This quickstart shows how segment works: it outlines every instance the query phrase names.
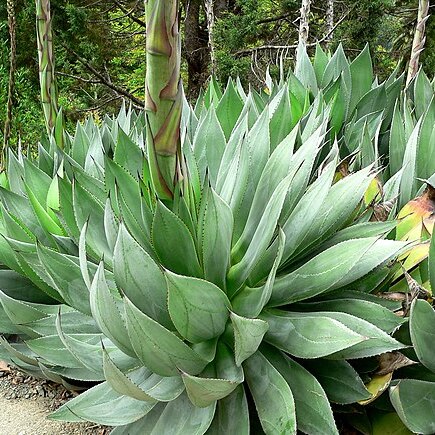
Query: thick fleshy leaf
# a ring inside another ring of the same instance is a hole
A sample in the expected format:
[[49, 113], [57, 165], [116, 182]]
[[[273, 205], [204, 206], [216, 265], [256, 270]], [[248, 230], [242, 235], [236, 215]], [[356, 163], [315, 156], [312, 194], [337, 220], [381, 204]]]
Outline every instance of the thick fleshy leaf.
[[341, 43], [329, 61], [324, 73], [321, 84], [324, 89], [342, 75], [344, 79], [347, 89], [351, 89], [351, 80], [349, 64], [342, 46]]
[[236, 366], [233, 355], [229, 348], [224, 344], [219, 343], [213, 367], [204, 371], [204, 376], [193, 376], [186, 373], [182, 373], [182, 378], [185, 385], [187, 394], [192, 403], [196, 406], [201, 407], [208, 407], [216, 401], [221, 399], [227, 396], [233, 392], [237, 386], [243, 382], [244, 376], [242, 368]]
[[[50, 336], [46, 336], [26, 341], [27, 346], [36, 354], [52, 365], [56, 365], [68, 368], [84, 368], [83, 364], [68, 350], [57, 334]], [[93, 344], [97, 344], [99, 342], [95, 340], [95, 334], [71, 334], [71, 337], [78, 337], [85, 342], [87, 341]], [[102, 377], [93, 372], [93, 380], [102, 380]]]
[[333, 434], [338, 435], [338, 432], [327, 396], [316, 378], [300, 365], [285, 355], [273, 348], [267, 347], [264, 351], [268, 359], [284, 378], [293, 392], [296, 408], [297, 428], [308, 435], [327, 434]]
[[138, 368], [126, 373], [119, 369], [110, 357], [107, 351], [103, 348], [103, 365], [105, 377], [107, 381], [114, 390], [120, 394], [128, 396], [138, 400], [149, 402], [164, 401], [168, 402], [177, 398], [184, 390], [183, 382], [179, 376], [173, 377], [162, 377], [153, 373], [145, 367]]
[[0, 192], [1, 204], [8, 212], [12, 216], [19, 218], [27, 229], [28, 233], [32, 234], [37, 237], [38, 240], [43, 241], [47, 241], [48, 233], [35, 217], [34, 209], [28, 200], [23, 196], [18, 195], [1, 187], [0, 188]]
[[137, 142], [132, 140], [124, 131], [124, 128], [121, 123], [121, 127], [118, 131], [118, 135], [114, 152], [114, 161], [127, 170], [133, 175], [140, 173], [143, 156], [142, 151], [139, 146]]
[[148, 413], [154, 407], [155, 403], [148, 403], [131, 398], [127, 396], [121, 395], [113, 390], [107, 382], [103, 382], [78, 396], [62, 406], [48, 417], [53, 420], [75, 422], [81, 422], [85, 420], [100, 424], [112, 426], [120, 426], [128, 424], [138, 420]]
[[321, 80], [323, 76], [323, 74], [328, 62], [328, 56], [325, 52], [322, 47], [318, 42], [316, 45], [315, 55], [313, 61], [313, 66], [315, 71], [317, 82], [321, 82]]
[[172, 325], [167, 308], [166, 297], [167, 299], [167, 288], [165, 279], [162, 271], [154, 261], [148, 254], [133, 238], [121, 223], [114, 251], [114, 276], [116, 284], [139, 309], [153, 319], [169, 329]]
[[[219, 177], [216, 186], [216, 190], [220, 196], [230, 207], [235, 214], [240, 208], [245, 196], [250, 173], [250, 167], [249, 163], [252, 157], [249, 153], [248, 143], [245, 136], [242, 136], [238, 142], [236, 143], [233, 152], [225, 154], [225, 157], [230, 158], [228, 166], [224, 167], [225, 161], [222, 162], [222, 168], [226, 173], [225, 177], [221, 176], [222, 172], [219, 173]], [[239, 126], [244, 125], [247, 130], [247, 119], [246, 116]], [[231, 141], [228, 146], [228, 150], [232, 149], [231, 145], [233, 141]]]
[[200, 277], [202, 274], [193, 238], [188, 228], [180, 218], [173, 213], [160, 202], [158, 202], [156, 208], [152, 229], [152, 240], [155, 250], [163, 265], [174, 272], [180, 274], [185, 274], [191, 276]]
[[80, 230], [76, 221], [74, 213], [73, 201], [72, 184], [65, 178], [59, 177], [58, 180], [59, 192], [60, 212], [62, 212], [58, 214], [64, 228], [70, 237], [74, 239], [74, 240], [78, 240], [80, 235]]
[[334, 146], [331, 158], [332, 161], [323, 169], [322, 173], [319, 177], [310, 187], [297, 204], [286, 221], [283, 224], [282, 228], [285, 234], [285, 245], [282, 262], [287, 261], [297, 249], [304, 239], [312, 225], [315, 218], [321, 206], [327, 195], [332, 183], [337, 163], [338, 151], [338, 147]]
[[317, 250], [322, 251], [344, 241], [354, 239], [372, 237], [384, 235], [393, 230], [397, 225], [397, 221], [388, 221], [386, 222], [368, 222], [358, 223], [344, 228], [336, 233], [319, 246]]
[[360, 405], [366, 405], [374, 401], [381, 396], [384, 391], [388, 388], [392, 380], [393, 372], [387, 373], [382, 375], [378, 374], [373, 375], [369, 382], [365, 385], [370, 394], [369, 398], [358, 402]]
[[400, 189], [400, 194], [398, 204], [398, 209], [400, 209], [412, 199], [416, 195], [417, 191], [416, 186], [417, 186], [416, 179], [417, 174], [416, 171], [417, 149], [422, 119], [420, 119], [416, 125], [406, 145], [402, 166], [405, 168], [401, 178]]
[[405, 135], [405, 129], [401, 113], [400, 108], [399, 102], [396, 102], [395, 108], [393, 114], [392, 122], [390, 130], [389, 153], [389, 157], [390, 169], [391, 175], [398, 173], [402, 167], [405, 150], [407, 139]]
[[125, 311], [128, 334], [132, 345], [138, 357], [146, 367], [150, 368], [153, 372], [163, 376], [174, 376], [178, 375], [180, 370], [193, 375], [200, 373], [205, 367], [207, 362], [201, 359], [198, 354], [174, 334], [155, 321], [144, 314], [125, 297]]
[[[0, 291], [0, 303], [2, 304], [3, 308], [8, 316], [14, 324], [21, 325], [47, 317], [50, 313], [50, 311], [47, 312], [44, 305], [41, 305], [27, 302], [21, 299], [12, 297], [5, 293], [2, 288]], [[54, 306], [52, 311], [57, 313], [58, 307]]]
[[85, 160], [88, 148], [89, 148], [90, 140], [86, 132], [80, 122], [77, 122], [76, 129], [73, 142], [72, 143], [72, 157], [80, 166], [84, 167]]
[[305, 312], [320, 311], [325, 311], [340, 312], [349, 314], [365, 320], [388, 333], [392, 333], [402, 324], [407, 320], [398, 316], [388, 309], [373, 302], [361, 300], [345, 299], [340, 299], [338, 295], [337, 298], [327, 301], [297, 304], [298, 309]]
[[417, 174], [420, 179], [429, 179], [435, 172], [435, 151], [433, 146], [433, 142], [435, 139], [435, 99], [431, 91], [431, 101], [429, 105], [425, 107], [426, 112], [424, 115], [421, 126], [417, 156]]
[[177, 275], [166, 270], [165, 274], [168, 286], [168, 306], [170, 315], [173, 322], [179, 333], [185, 338], [193, 343], [197, 343], [209, 340], [219, 336], [224, 332], [226, 323], [229, 316], [230, 303], [224, 292], [212, 283], [201, 279]]
[[112, 257], [112, 252], [107, 243], [104, 227], [104, 206], [92, 195], [76, 182], [73, 185], [73, 198], [74, 214], [78, 227], [82, 228], [85, 223], [87, 223], [87, 233], [86, 242], [94, 256], [99, 260], [104, 257], [105, 261], [110, 261]]
[[219, 168], [226, 144], [225, 136], [220, 125], [214, 108], [212, 107], [207, 112], [206, 116], [202, 118], [195, 133], [193, 141], [193, 147], [194, 153], [200, 173], [201, 179], [203, 181], [208, 167], [210, 179], [213, 185], [215, 185]]
[[105, 180], [106, 188], [110, 194], [111, 204], [116, 215], [121, 211], [119, 205], [116, 200], [121, 195], [129, 211], [137, 222], [141, 222], [141, 214], [140, 187], [133, 175], [128, 172], [113, 161], [109, 159], [106, 159], [105, 164]]
[[232, 325], [234, 332], [234, 349], [235, 363], [239, 366], [249, 357], [256, 352], [263, 339], [263, 338], [269, 327], [266, 321], [258, 319], [253, 319], [240, 316], [232, 312], [230, 316]]
[[305, 367], [313, 374], [320, 383], [330, 401], [341, 404], [349, 404], [369, 398], [370, 394], [365, 387], [363, 382], [357, 373], [347, 361], [337, 361], [322, 359], [323, 360], [306, 361]]
[[350, 64], [350, 72], [352, 85], [351, 90], [351, 99], [349, 103], [349, 113], [351, 114], [360, 100], [371, 88], [373, 77], [373, 68], [369, 48], [367, 44], [364, 49]]
[[193, 405], [188, 398], [186, 394], [182, 394], [177, 399], [172, 401], [167, 404], [159, 403], [144, 417], [136, 422], [124, 427], [117, 428], [110, 433], [113, 435], [159, 435], [163, 434], [174, 435], [202, 435], [206, 432], [212, 421], [215, 412], [216, 402], [205, 408], [200, 408]]
[[216, 109], [216, 113], [226, 138], [227, 139], [229, 138], [234, 127], [241, 112], [243, 107], [243, 103], [237, 93], [232, 80], [230, 79], [228, 82], [227, 87]]
[[42, 264], [51, 277], [55, 288], [59, 293], [67, 304], [86, 314], [91, 314], [89, 302], [89, 291], [82, 276], [78, 258], [66, 255], [44, 247], [41, 245], [37, 245], [38, 256]]
[[[261, 176], [254, 196], [249, 214], [242, 234], [233, 249], [233, 255], [237, 258], [242, 257], [250, 243], [257, 228], [262, 215], [273, 193], [276, 189], [279, 183], [290, 173], [295, 173], [299, 167], [300, 161], [296, 166], [292, 162], [292, 156], [297, 134], [297, 129], [295, 128], [286, 139], [281, 142], [271, 155], [265, 166]], [[303, 160], [302, 156], [299, 160]]]
[[[72, 165], [71, 169], [73, 174], [73, 179], [77, 182], [87, 191], [97, 199], [100, 203], [104, 203], [107, 197], [105, 187], [103, 182], [96, 178], [96, 172], [98, 171], [93, 171], [95, 176], [92, 175], [88, 172], [83, 170], [79, 167], [75, 166], [73, 162], [70, 162]], [[91, 166], [98, 167], [98, 164], [94, 165], [94, 162], [92, 162]], [[58, 206], [55, 210], [59, 208]], [[55, 189], [55, 187], [52, 188]]]
[[210, 187], [207, 185], [202, 194], [201, 206], [199, 214], [198, 231], [198, 243], [199, 251], [203, 266], [205, 279], [215, 284], [222, 289], [225, 289], [225, 284], [226, 274], [229, 267], [231, 246], [233, 230], [233, 215], [231, 209], [223, 199]]
[[117, 238], [119, 227], [119, 221], [112, 209], [110, 202], [110, 198], [107, 198], [105, 205], [104, 214], [104, 226], [106, 238], [109, 246], [112, 251], [115, 246]]
[[[346, 299], [350, 301], [355, 300], [361, 300], [371, 302], [384, 307], [392, 311], [397, 311], [402, 308], [402, 304], [400, 300], [393, 300], [360, 291], [344, 289], [340, 289], [336, 291], [322, 297], [321, 300], [329, 301]], [[300, 304], [304, 306], [304, 303]]]
[[369, 167], [345, 177], [332, 186], [317, 215], [304, 241], [293, 255], [298, 256], [314, 249], [318, 246], [320, 242], [326, 241], [329, 237], [337, 231], [345, 227], [345, 224], [353, 217], [356, 208], [362, 199], [373, 177], [371, 174], [373, 168]]
[[38, 366], [38, 360], [36, 359], [37, 355], [31, 351], [31, 347], [30, 349], [24, 345], [13, 345], [8, 342], [3, 336], [0, 336], [0, 345], [2, 346], [2, 350], [6, 350], [8, 358], [12, 357], [23, 363], [33, 366]]
[[412, 432], [408, 429], [406, 427], [395, 412], [393, 412], [386, 414], [379, 414], [374, 416], [371, 421], [371, 428], [372, 426], [373, 435], [384, 435], [388, 433], [391, 433], [395, 435], [412, 435]]
[[106, 337], [110, 338], [123, 352], [133, 357], [135, 354], [128, 336], [126, 325], [122, 315], [123, 311], [123, 303], [117, 290], [115, 289], [109, 289], [105, 276], [104, 270], [104, 266], [101, 262], [93, 280], [90, 290], [90, 303], [92, 314], [99, 327]]
[[350, 329], [345, 325], [334, 319], [327, 316], [327, 312], [320, 316], [314, 316], [312, 312], [302, 315], [292, 313], [292, 314], [275, 310], [269, 310], [262, 313], [261, 318], [269, 324], [269, 329], [265, 337], [266, 341], [296, 357], [305, 358], [317, 358], [329, 355], [339, 351], [353, 346], [366, 340], [365, 336]]
[[277, 145], [290, 133], [296, 122], [292, 123], [292, 115], [291, 106], [289, 98], [289, 93], [287, 87], [284, 86], [277, 94], [269, 104], [270, 128], [270, 146], [271, 150], [276, 149]]
[[[249, 166], [245, 185], [241, 186], [243, 195], [237, 205], [238, 209], [234, 211], [234, 218], [235, 222], [234, 226], [233, 237], [234, 241], [239, 238], [246, 223], [255, 193], [259, 185], [259, 181], [270, 154], [269, 108], [267, 106], [257, 119], [252, 127], [246, 135], [245, 143], [247, 151], [247, 164]], [[241, 183], [241, 180], [236, 180], [237, 183]]]
[[342, 350], [334, 353], [330, 358], [342, 359], [359, 358], [363, 358], [405, 348], [406, 346], [394, 339], [388, 334], [367, 321], [345, 313], [331, 312], [318, 312], [308, 314], [319, 318], [325, 316], [337, 321], [364, 337], [364, 341]]
[[314, 68], [308, 56], [305, 45], [302, 43], [300, 43], [297, 49], [297, 56], [296, 61], [295, 70], [294, 74], [301, 82], [305, 87], [311, 91], [314, 96], [316, 95], [318, 90], [317, 81]]
[[273, 284], [275, 280], [276, 274], [282, 258], [285, 244], [285, 235], [281, 228], [279, 228], [278, 239], [278, 246], [276, 256], [273, 264], [266, 281], [263, 286], [251, 288], [246, 286], [240, 292], [236, 294], [235, 298], [231, 301], [234, 311], [238, 314], [248, 317], [257, 317], [269, 301], [272, 293]]
[[35, 195], [28, 185], [26, 183], [26, 192], [35, 214], [41, 226], [47, 231], [53, 234], [61, 236], [65, 234], [62, 228], [55, 215], [51, 216], [45, 209], [43, 205], [39, 202]]
[[293, 397], [292, 391], [286, 381], [276, 368], [258, 351], [244, 362], [243, 366], [250, 391], [253, 397], [258, 415], [264, 431], [267, 435], [279, 433], [292, 434], [296, 434], [296, 422], [295, 403]]
[[79, 333], [74, 336], [66, 334], [62, 331], [61, 322], [61, 316], [58, 314], [56, 321], [56, 328], [59, 337], [66, 349], [85, 367], [89, 370], [94, 372], [104, 380], [103, 370], [101, 345], [94, 343], [103, 338], [101, 334], [94, 334], [94, 337], [81, 337]]
[[[99, 333], [100, 330], [92, 316], [86, 315], [75, 310], [68, 311], [66, 306], [61, 306], [62, 320], [62, 328], [66, 334], [80, 334], [78, 333], [92, 334]], [[40, 336], [43, 336], [56, 334], [56, 328], [55, 324], [57, 313], [56, 313], [42, 319], [27, 323], [26, 326]]]
[[404, 379], [399, 381], [396, 385], [390, 388], [390, 399], [396, 411], [404, 423], [412, 432], [422, 434], [433, 434], [435, 431], [435, 421], [433, 417], [435, 414], [435, 382], [430, 382], [413, 379]]
[[285, 178], [281, 182], [273, 193], [268, 202], [245, 253], [238, 263], [231, 267], [227, 278], [228, 294], [233, 296], [248, 277], [253, 268], [264, 253], [271, 240], [277, 225], [280, 214], [292, 180], [295, 175], [291, 173]]
[[218, 401], [214, 418], [207, 432], [207, 435], [238, 434], [243, 435], [249, 435], [250, 431], [250, 424], [248, 406], [245, 392], [243, 386], [239, 385], [230, 395]]
[[340, 243], [324, 251], [304, 264], [295, 271], [276, 279], [270, 302], [270, 306], [277, 306], [306, 299], [331, 290], [347, 285], [360, 278], [398, 254], [406, 245], [405, 243], [375, 238], [361, 238]]
[[242, 149], [245, 154], [246, 150], [244, 143], [248, 128], [248, 117], [246, 113], [236, 125], [229, 139], [222, 158], [215, 187], [212, 185], [220, 196], [221, 194], [221, 190], [225, 184], [228, 186], [227, 178], [230, 178], [233, 184], [235, 183], [234, 172], [237, 167], [234, 166], [234, 161], [240, 159], [240, 156]]
[[423, 300], [415, 299], [412, 304], [411, 309], [409, 326], [412, 343], [415, 351], [422, 364], [435, 373], [435, 351], [434, 346], [435, 332], [434, 328], [435, 322], [435, 311], [429, 303]]
[[433, 95], [433, 89], [429, 80], [424, 71], [420, 69], [415, 79], [414, 84], [414, 97], [416, 116], [418, 120], [424, 113], [431, 102]]

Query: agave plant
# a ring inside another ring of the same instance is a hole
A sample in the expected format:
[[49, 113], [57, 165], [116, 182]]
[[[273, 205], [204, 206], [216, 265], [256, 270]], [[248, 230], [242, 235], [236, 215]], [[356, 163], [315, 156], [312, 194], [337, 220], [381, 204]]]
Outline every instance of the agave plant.
[[[18, 334], [23, 342], [0, 341], [12, 362], [28, 372], [70, 385], [94, 386], [52, 414], [53, 419], [72, 421], [87, 420], [116, 427], [112, 434], [294, 433], [301, 431], [310, 434], [339, 432], [340, 411], [361, 407], [379, 397], [380, 389], [373, 390], [378, 361], [372, 358], [407, 347], [391, 335], [403, 336], [407, 320], [394, 314], [401, 304], [371, 294], [391, 272], [393, 260], [407, 249], [409, 242], [384, 239], [395, 227], [395, 222], [366, 222], [364, 200], [377, 174], [378, 154], [354, 161], [345, 177], [336, 177], [344, 156], [369, 149], [356, 145], [359, 131], [365, 131], [372, 146], [374, 136], [386, 139], [402, 79], [394, 77], [380, 86], [373, 77], [368, 49], [349, 65], [341, 47], [331, 58], [318, 48], [313, 64], [300, 48], [295, 73], [279, 83], [269, 83], [269, 93], [246, 92], [231, 80], [223, 93], [214, 80], [193, 110], [183, 98], [178, 80], [176, 2], [148, 2], [148, 29], [153, 29], [147, 79], [147, 114], [122, 110], [117, 119], [106, 119], [101, 129], [91, 121], [77, 127], [75, 137], [66, 137], [64, 149], [57, 148], [55, 140], [39, 147], [38, 159], [10, 153], [6, 187], [1, 187], [0, 253], [6, 269], [2, 270], [0, 326], [3, 333]], [[406, 424], [408, 411], [403, 394], [396, 401], [393, 389], [391, 401]], [[379, 110], [385, 115], [372, 117]], [[158, 76], [155, 68], [166, 73]]]
[[[0, 272], [1, 296], [4, 311], [0, 311], [0, 323], [1, 333], [19, 335], [23, 341], [46, 336], [50, 346], [57, 346], [57, 354], [52, 358], [46, 358], [43, 350], [39, 351], [38, 345], [42, 345], [44, 340], [35, 341], [36, 354], [29, 346], [21, 342], [8, 343], [2, 339], [3, 349], [7, 351], [3, 358], [8, 359], [21, 369], [37, 376], [46, 378], [65, 384], [68, 388], [86, 386], [86, 382], [94, 382], [103, 379], [73, 360], [69, 354], [62, 351], [62, 345], [57, 336], [55, 321], [58, 312], [62, 312], [65, 327], [73, 334], [97, 333], [99, 329], [90, 316], [90, 311], [82, 308], [77, 312], [68, 298], [64, 299], [44, 270], [44, 266], [38, 259], [35, 242], [67, 256], [77, 255], [78, 235], [74, 216], [68, 214], [67, 204], [71, 201], [72, 185], [68, 180], [74, 177], [82, 180], [82, 185], [94, 192], [98, 192], [99, 178], [103, 174], [98, 170], [103, 164], [103, 149], [113, 154], [113, 144], [117, 142], [115, 160], [127, 158], [125, 148], [133, 140], [143, 144], [142, 134], [137, 133], [144, 130], [144, 118], [122, 109], [116, 121], [107, 119], [100, 131], [92, 121], [82, 126], [78, 125], [75, 137], [66, 139], [71, 146], [69, 155], [57, 154], [55, 141], [40, 146], [37, 161], [21, 155], [17, 157], [11, 152], [8, 160], [7, 183], [9, 188], [1, 188], [1, 260], [4, 266]], [[78, 293], [73, 298], [77, 301], [81, 297], [78, 277], [70, 275], [68, 279]], [[72, 176], [71, 162], [75, 169]], [[60, 208], [67, 213], [59, 214]], [[141, 153], [135, 144], [134, 149]]]
[[[432, 156], [434, 152], [433, 139], [433, 118], [435, 114], [433, 100], [434, 93], [429, 81], [423, 71], [420, 71], [408, 90], [402, 93], [400, 99], [396, 101], [393, 116], [388, 132], [388, 151], [383, 159], [383, 164], [377, 177], [366, 194], [365, 201], [369, 209], [362, 219], [367, 220], [376, 220], [399, 219], [395, 235], [398, 240], [417, 242], [406, 252], [400, 258], [401, 265], [391, 272], [388, 282], [394, 281], [389, 292], [408, 292], [408, 282], [405, 271], [420, 284], [430, 291], [430, 283], [428, 277], [428, 256], [430, 239], [433, 231], [434, 209], [433, 192], [435, 165]], [[372, 141], [368, 135], [365, 148], [371, 150], [372, 157], [379, 155], [378, 144], [382, 142], [381, 134], [381, 124], [379, 123]]]
[[[213, 105], [196, 120], [193, 110], [184, 114], [183, 173], [189, 173], [188, 185], [184, 179], [175, 188], [173, 201], [158, 201], [140, 145], [142, 140], [133, 124], [142, 128], [145, 119], [122, 122], [133, 114], [122, 113], [116, 122], [108, 120], [100, 132], [90, 123], [78, 128], [69, 150], [52, 154], [41, 146], [38, 161], [10, 156], [9, 182], [11, 190], [2, 189], [3, 258], [10, 258], [8, 265], [29, 278], [28, 286], [41, 288], [52, 300], [24, 300], [11, 291], [0, 294], [6, 316], [25, 339], [25, 344], [6, 345], [20, 367], [70, 382], [74, 380], [103, 381], [55, 412], [51, 418], [75, 421], [85, 419], [115, 426], [114, 433], [179, 433], [248, 432], [259, 426], [266, 432], [338, 433], [329, 402], [350, 403], [371, 397], [359, 375], [348, 361], [403, 348], [390, 334], [405, 321], [391, 312], [392, 303], [358, 291], [376, 270], [401, 253], [407, 243], [378, 238], [392, 229], [395, 223], [366, 223], [354, 225], [364, 194], [375, 175], [370, 167], [332, 184], [339, 160], [336, 145], [323, 159], [321, 155], [327, 128], [325, 122], [310, 133], [298, 123], [290, 133], [273, 145], [274, 99], [258, 114], [251, 94], [244, 103], [231, 81], [215, 109]], [[343, 380], [338, 386], [327, 375], [331, 370]], [[232, 128], [227, 140], [219, 116]]]

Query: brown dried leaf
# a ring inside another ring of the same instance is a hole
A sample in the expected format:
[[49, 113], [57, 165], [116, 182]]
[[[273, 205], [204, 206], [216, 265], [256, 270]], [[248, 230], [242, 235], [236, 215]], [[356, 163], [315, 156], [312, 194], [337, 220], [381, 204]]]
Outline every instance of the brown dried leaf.
[[376, 373], [378, 375], [382, 375], [386, 374], [403, 367], [411, 365], [416, 364], [416, 362], [408, 358], [404, 355], [399, 352], [391, 352], [380, 355], [379, 360], [379, 367]]

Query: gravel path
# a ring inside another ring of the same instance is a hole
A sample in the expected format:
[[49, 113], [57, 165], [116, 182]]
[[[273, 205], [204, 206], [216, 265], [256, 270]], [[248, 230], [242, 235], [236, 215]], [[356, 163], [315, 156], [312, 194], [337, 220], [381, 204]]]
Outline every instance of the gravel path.
[[38, 380], [16, 371], [8, 368], [0, 360], [0, 435], [107, 435], [110, 431], [102, 427], [90, 424], [78, 424], [55, 422], [46, 418], [49, 413], [71, 398], [71, 394], [58, 385], [45, 381]]
[[83, 428], [52, 421], [45, 419], [49, 412], [49, 401], [45, 399], [34, 400], [30, 399], [7, 399], [0, 395], [0, 413], [1, 417], [0, 430], [0, 435], [66, 435], [73, 434], [75, 435], [92, 433]]

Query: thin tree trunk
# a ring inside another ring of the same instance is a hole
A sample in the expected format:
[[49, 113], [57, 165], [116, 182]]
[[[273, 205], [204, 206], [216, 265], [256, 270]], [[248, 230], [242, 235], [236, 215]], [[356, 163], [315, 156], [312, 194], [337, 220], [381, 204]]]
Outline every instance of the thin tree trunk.
[[327, 0], [326, 11], [326, 25], [325, 44], [327, 48], [331, 42], [333, 38], [334, 28], [334, 0]]
[[10, 39], [10, 66], [9, 73], [8, 94], [6, 118], [4, 128], [4, 139], [3, 146], [0, 158], [0, 169], [3, 169], [5, 162], [8, 147], [11, 134], [12, 117], [14, 93], [15, 89], [16, 61], [16, 24], [15, 5], [14, 0], [7, 0], [7, 5], [8, 23]]
[[309, 30], [309, 24], [310, 4], [310, 0], [302, 0], [302, 3], [300, 11], [299, 37], [299, 43], [306, 45], [308, 40]]
[[204, 0], [204, 4], [207, 18], [208, 36], [209, 35], [208, 39], [208, 43], [210, 51], [211, 71], [212, 75], [215, 75], [216, 63], [215, 51], [214, 38], [214, 25], [215, 21], [214, 6], [214, 0]]
[[407, 79], [407, 85], [414, 78], [418, 71], [419, 67], [419, 61], [420, 53], [423, 51], [426, 38], [425, 35], [425, 30], [426, 22], [429, 17], [428, 13], [429, 11], [429, 0], [419, 0], [418, 13], [416, 29], [414, 35], [410, 59], [409, 63]]
[[200, 89], [207, 80], [209, 73], [210, 54], [207, 47], [208, 41], [208, 32], [200, 27], [201, 0], [186, 0], [185, 5], [186, 13], [184, 27], [184, 53], [188, 67], [188, 85], [187, 87], [189, 99], [194, 99], [198, 94]]

